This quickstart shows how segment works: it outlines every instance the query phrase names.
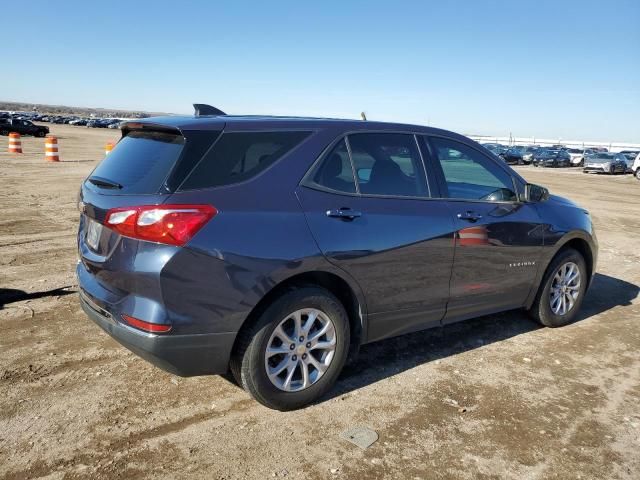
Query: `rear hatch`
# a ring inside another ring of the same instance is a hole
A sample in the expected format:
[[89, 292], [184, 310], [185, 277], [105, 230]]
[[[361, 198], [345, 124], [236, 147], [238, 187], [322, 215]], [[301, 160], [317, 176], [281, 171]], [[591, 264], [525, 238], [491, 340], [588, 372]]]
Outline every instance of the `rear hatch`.
[[[126, 125], [123, 129], [123, 136], [116, 146], [86, 179], [82, 186], [79, 199], [82, 216], [80, 232], [80, 240], [87, 241], [89, 250], [97, 255], [108, 256], [113, 237], [118, 235], [110, 229], [95, 228], [88, 232], [89, 225], [93, 222], [103, 225], [107, 212], [111, 209], [137, 205], [159, 205], [166, 201], [215, 140], [224, 126], [222, 122], [218, 130], [196, 131], [198, 130], [182, 131], [176, 128], [141, 123]], [[87, 239], [87, 233], [91, 233], [91, 237]]]
[[142, 209], [166, 204], [172, 194], [213, 143], [225, 126], [221, 121], [213, 130], [209, 124], [206, 130], [187, 130], [150, 123], [127, 124], [123, 128], [123, 136], [116, 146], [82, 184], [79, 199], [81, 215], [78, 237], [79, 256], [82, 266], [78, 270], [79, 281], [84, 293], [95, 303], [109, 310], [114, 304], [129, 303], [130, 312], [146, 302], [162, 303], [159, 276], [164, 266], [181, 247], [167, 242], [142, 241], [126, 234], [126, 225], [106, 225], [108, 212], [120, 211], [123, 218], [130, 209]]

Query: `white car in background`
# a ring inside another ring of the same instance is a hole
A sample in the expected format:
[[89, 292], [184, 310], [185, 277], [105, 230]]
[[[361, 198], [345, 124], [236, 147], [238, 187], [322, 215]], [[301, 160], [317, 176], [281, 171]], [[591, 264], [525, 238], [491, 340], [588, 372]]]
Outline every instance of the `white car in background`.
[[640, 151], [634, 150], [627, 150], [619, 152], [624, 155], [627, 161], [627, 165], [628, 167], [627, 171], [631, 173], [636, 174], [636, 169], [635, 171], [633, 167], [636, 161], [637, 161], [638, 155], [640, 155]]
[[582, 166], [584, 162], [584, 158], [585, 150], [577, 148], [567, 148], [566, 150], [570, 157], [570, 162], [571, 166], [576, 166], [574, 167]]
[[640, 179], [640, 153], [638, 153], [633, 163], [631, 168], [634, 175], [639, 181]]

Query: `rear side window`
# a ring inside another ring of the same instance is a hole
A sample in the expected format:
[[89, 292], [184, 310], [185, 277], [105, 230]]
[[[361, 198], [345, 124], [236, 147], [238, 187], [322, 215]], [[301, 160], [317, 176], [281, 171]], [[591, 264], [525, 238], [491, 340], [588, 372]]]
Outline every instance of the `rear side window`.
[[116, 189], [103, 189], [105, 194], [154, 194], [159, 192], [173, 167], [181, 155], [185, 142], [184, 136], [159, 132], [133, 131], [121, 139], [115, 147], [90, 175], [89, 179], [95, 178], [104, 180], [120, 186]]
[[200, 189], [232, 184], [248, 180], [264, 170], [308, 137], [311, 132], [291, 131], [279, 131], [277, 132], [242, 132], [224, 133], [186, 179], [180, 188], [181, 190]]

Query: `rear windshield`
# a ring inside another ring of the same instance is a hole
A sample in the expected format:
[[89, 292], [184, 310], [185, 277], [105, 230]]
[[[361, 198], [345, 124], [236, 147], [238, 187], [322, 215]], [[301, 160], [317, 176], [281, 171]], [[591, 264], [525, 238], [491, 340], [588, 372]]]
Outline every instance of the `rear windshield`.
[[308, 137], [311, 132], [295, 131], [278, 131], [276, 132], [240, 132], [224, 133], [194, 169], [181, 186], [180, 190], [200, 189], [226, 185], [248, 180], [264, 170]]
[[[154, 194], [160, 191], [168, 175], [180, 156], [185, 143], [185, 138], [179, 135], [157, 132], [143, 132], [133, 131], [119, 141], [115, 147], [90, 175], [89, 182], [93, 183], [92, 179], [100, 182], [103, 193], [122, 194]], [[109, 183], [114, 186], [108, 188]]]

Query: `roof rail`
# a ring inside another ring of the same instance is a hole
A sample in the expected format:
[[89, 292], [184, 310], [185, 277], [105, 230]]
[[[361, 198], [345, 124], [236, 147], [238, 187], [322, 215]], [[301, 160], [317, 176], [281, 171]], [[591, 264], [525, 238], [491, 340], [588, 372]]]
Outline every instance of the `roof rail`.
[[194, 114], [196, 117], [210, 115], [218, 116], [221, 115], [226, 115], [226, 113], [212, 106], [205, 104], [193, 104], [195, 110]]

